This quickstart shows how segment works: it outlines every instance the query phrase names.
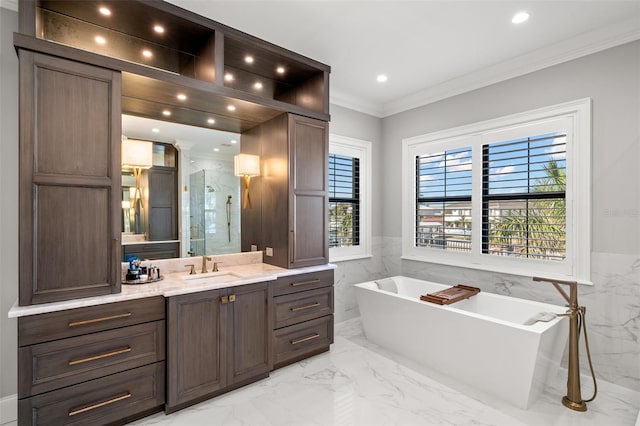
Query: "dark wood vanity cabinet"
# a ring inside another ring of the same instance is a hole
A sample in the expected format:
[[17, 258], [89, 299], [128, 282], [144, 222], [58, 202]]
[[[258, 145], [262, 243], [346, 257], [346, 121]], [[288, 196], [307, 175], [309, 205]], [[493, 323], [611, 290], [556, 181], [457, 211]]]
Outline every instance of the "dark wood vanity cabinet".
[[[264, 262], [285, 268], [297, 268], [328, 263], [328, 122], [291, 114], [283, 114], [243, 134], [242, 151], [251, 154], [260, 155], [264, 170], [258, 181], [259, 205], [256, 209], [242, 209], [242, 249], [247, 252], [253, 244], [264, 250], [273, 249], [272, 255], [265, 253]], [[262, 229], [261, 234], [257, 235], [251, 229]]]
[[165, 314], [164, 297], [155, 297], [41, 314], [18, 318], [18, 353], [18, 421], [19, 425], [107, 424], [131, 419], [161, 410], [165, 399]]
[[280, 277], [273, 286], [273, 306], [272, 315], [273, 321], [272, 346], [273, 350], [272, 361], [272, 368], [279, 368], [328, 350], [333, 341], [334, 286], [334, 270], [330, 270]]
[[20, 239], [19, 305], [28, 305], [115, 293], [120, 291], [120, 181], [120, 73], [110, 70], [20, 49], [19, 53], [20, 71]]
[[167, 401], [165, 411], [170, 413], [229, 390], [268, 376], [271, 326], [269, 313], [268, 283], [259, 283], [241, 286], [168, 297], [167, 302], [168, 325], [167, 330], [168, 347], [167, 354]]

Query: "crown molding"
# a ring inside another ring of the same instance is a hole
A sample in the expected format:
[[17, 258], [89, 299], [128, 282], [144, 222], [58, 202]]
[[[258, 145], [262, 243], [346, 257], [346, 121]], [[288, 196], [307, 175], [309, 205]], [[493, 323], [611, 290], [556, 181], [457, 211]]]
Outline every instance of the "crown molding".
[[18, 12], [18, 0], [0, 0], [0, 8], [3, 8], [11, 10]]
[[384, 112], [382, 107], [383, 106], [374, 102], [370, 102], [344, 92], [334, 89], [336, 88], [331, 87], [330, 92], [330, 103], [336, 105], [357, 111], [380, 118]]
[[539, 49], [512, 59], [445, 82], [428, 88], [401, 99], [387, 103], [382, 108], [382, 118], [422, 106], [457, 95], [546, 68], [640, 39], [640, 22], [636, 19], [630, 19], [584, 33], [547, 47]]

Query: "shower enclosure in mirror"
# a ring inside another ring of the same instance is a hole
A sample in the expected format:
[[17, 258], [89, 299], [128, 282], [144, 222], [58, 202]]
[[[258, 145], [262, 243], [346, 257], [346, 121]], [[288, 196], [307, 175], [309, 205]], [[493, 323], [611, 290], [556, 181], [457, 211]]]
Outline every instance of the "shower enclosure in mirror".
[[228, 162], [217, 160], [211, 162], [208, 169], [204, 169], [190, 174], [189, 178], [190, 224], [190, 251], [197, 256], [209, 254], [233, 253], [240, 252], [240, 220], [238, 179], [233, 174], [233, 169]]
[[[123, 214], [123, 261], [129, 255], [137, 255], [142, 259], [152, 259], [240, 252], [240, 179], [234, 175], [233, 165], [234, 155], [239, 153], [240, 135], [233, 133], [126, 115], [122, 115], [123, 137], [150, 142], [153, 147], [153, 162], [152, 167], [140, 170], [136, 185], [136, 169], [123, 166], [122, 194]], [[176, 232], [166, 232], [170, 228], [159, 226], [169, 221], [175, 224], [172, 228]]]

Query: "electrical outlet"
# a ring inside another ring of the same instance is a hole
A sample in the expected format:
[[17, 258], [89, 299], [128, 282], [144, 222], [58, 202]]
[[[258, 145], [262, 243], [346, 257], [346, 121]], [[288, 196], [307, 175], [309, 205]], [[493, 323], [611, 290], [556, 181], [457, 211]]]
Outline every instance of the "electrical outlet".
[[253, 244], [252, 243], [250, 251], [253, 252], [257, 251], [257, 245]]
[[266, 247], [266, 256], [271, 256], [269, 257], [273, 256], [273, 248], [269, 247]]

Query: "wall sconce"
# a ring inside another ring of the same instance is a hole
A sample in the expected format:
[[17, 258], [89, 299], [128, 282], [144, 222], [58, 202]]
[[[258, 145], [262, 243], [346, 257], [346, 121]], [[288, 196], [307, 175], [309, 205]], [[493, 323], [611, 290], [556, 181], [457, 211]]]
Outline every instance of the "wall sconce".
[[245, 187], [243, 199], [243, 208], [252, 208], [250, 196], [250, 185], [251, 177], [260, 176], [260, 157], [257, 155], [243, 154], [239, 154], [234, 157], [234, 175], [244, 177]]
[[135, 179], [135, 189], [131, 200], [133, 208], [135, 209], [135, 233], [140, 234], [140, 214], [142, 194], [140, 182], [140, 177], [142, 169], [147, 169], [151, 167], [153, 163], [153, 144], [150, 142], [123, 138], [121, 146], [122, 148], [122, 168], [132, 168]]

